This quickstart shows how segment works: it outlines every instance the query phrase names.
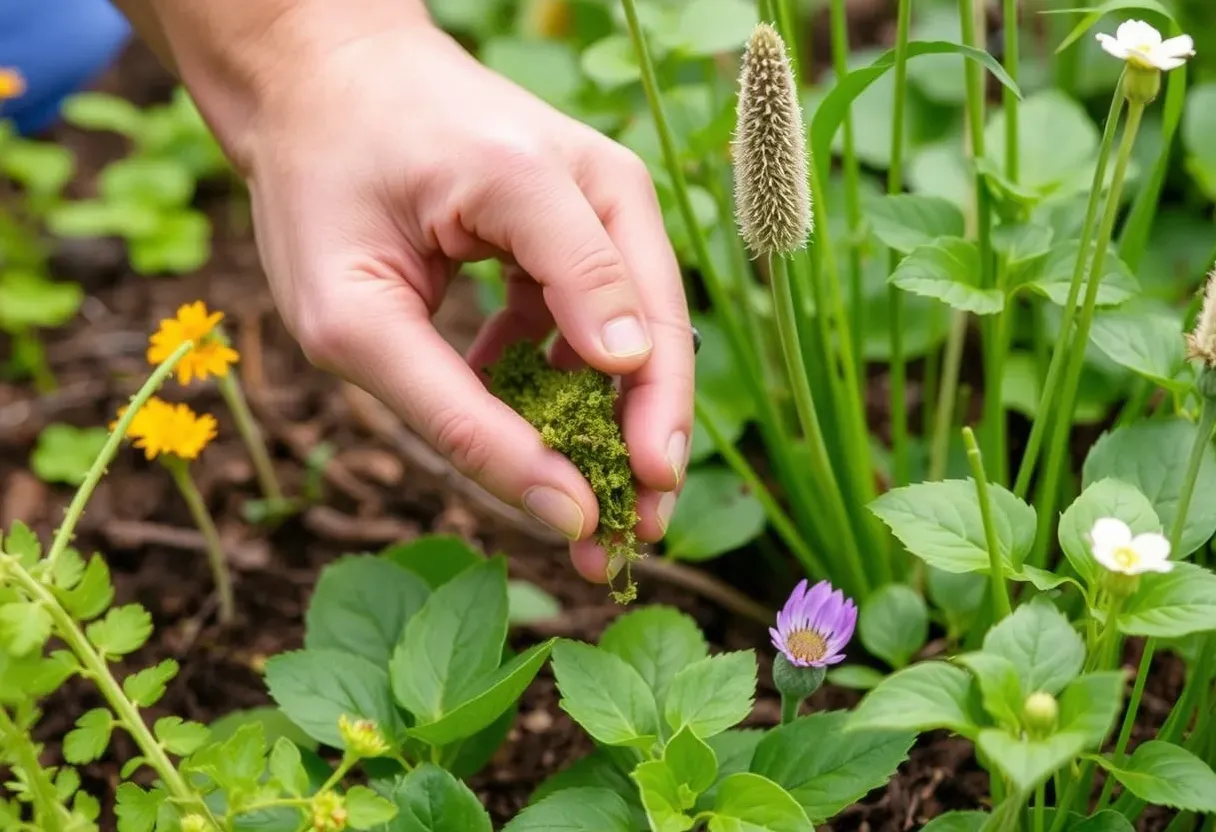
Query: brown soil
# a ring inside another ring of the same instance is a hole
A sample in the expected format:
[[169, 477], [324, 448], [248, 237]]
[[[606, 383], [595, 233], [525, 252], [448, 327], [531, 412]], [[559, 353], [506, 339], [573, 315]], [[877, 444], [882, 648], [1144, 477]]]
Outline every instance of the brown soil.
[[[167, 387], [164, 394], [220, 415], [220, 435], [194, 469], [225, 541], [235, 576], [239, 621], [227, 632], [214, 627], [211, 582], [196, 534], [165, 473], [128, 448], [114, 462], [77, 531], [80, 551], [104, 551], [113, 569], [119, 603], [138, 601], [150, 610], [158, 627], [151, 643], [124, 664], [133, 669], [173, 656], [183, 669], [149, 718], [172, 714], [206, 723], [232, 710], [269, 704], [259, 669], [267, 657], [302, 645], [303, 612], [319, 569], [344, 552], [372, 550], [429, 532], [456, 532], [486, 551], [507, 553], [512, 576], [532, 581], [559, 599], [564, 612], [552, 625], [513, 633], [517, 645], [551, 634], [591, 640], [620, 612], [601, 588], [585, 584], [566, 567], [564, 550], [514, 513], [502, 511], [460, 482], [384, 411], [336, 379], [311, 368], [277, 319], [248, 230], [232, 225], [229, 196], [218, 192], [202, 199], [216, 221], [215, 254], [202, 272], [182, 278], [150, 279], [131, 273], [120, 247], [103, 241], [71, 245], [57, 259], [57, 275], [84, 283], [90, 295], [76, 323], [47, 336], [49, 358], [61, 386], [54, 394], [37, 397], [29, 386], [0, 383], [0, 528], [25, 520], [47, 540], [71, 499], [70, 489], [44, 485], [28, 469], [29, 453], [41, 428], [56, 420], [82, 426], [106, 424], [146, 376], [146, 335], [181, 303], [199, 298], [230, 314], [227, 323], [243, 356], [241, 377], [264, 423], [280, 477], [293, 492], [304, 478], [306, 457], [322, 441], [338, 451], [325, 470], [325, 501], [266, 535], [243, 520], [242, 504], [257, 495], [253, 472], [213, 387]], [[920, 741], [894, 781], [839, 816], [832, 829], [911, 829], [948, 810], [982, 808], [988, 785], [965, 740], [932, 734]], [[471, 784], [499, 824], [516, 813], [539, 782], [590, 750], [590, 742], [560, 709], [548, 670], [526, 693], [511, 739]], [[766, 648], [765, 630], [653, 575], [642, 579], [640, 603], [668, 603], [693, 614], [719, 649]], [[162, 97], [172, 86], [143, 48], [135, 47], [100, 85], [144, 103]], [[101, 703], [89, 685], [75, 681], [47, 702], [41, 727], [48, 764], [58, 761], [58, 743], [79, 714]], [[112, 803], [121, 763], [136, 753], [127, 737], [118, 735], [105, 759], [84, 768], [85, 788], [103, 797], [103, 829], [113, 829]], [[480, 321], [470, 284], [458, 279], [437, 321], [458, 347], [467, 346]], [[122, 150], [120, 141], [63, 128], [56, 135], [79, 153], [83, 172], [76, 186], [86, 193], [99, 166]], [[770, 605], [787, 586], [757, 585], [745, 552], [716, 561], [714, 570]], [[1180, 681], [1174, 664], [1154, 677], [1146, 701], [1152, 723], [1160, 722]], [[780, 714], [765, 665], [753, 725], [773, 725]], [[829, 688], [815, 695], [815, 708], [847, 707], [857, 700], [852, 692]]]

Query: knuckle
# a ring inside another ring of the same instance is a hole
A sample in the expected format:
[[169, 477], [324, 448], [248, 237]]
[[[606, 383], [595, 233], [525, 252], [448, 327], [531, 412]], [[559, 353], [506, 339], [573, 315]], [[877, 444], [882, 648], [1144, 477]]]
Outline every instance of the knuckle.
[[505, 140], [492, 140], [483, 144], [477, 151], [483, 170], [493, 178], [510, 180], [522, 176], [530, 176], [542, 168], [545, 164], [543, 155], [538, 148], [530, 144]]
[[341, 356], [349, 350], [351, 342], [350, 326], [339, 317], [327, 312], [321, 312], [303, 316], [296, 325], [296, 337], [307, 360], [313, 365], [321, 369], [332, 370], [340, 360]]
[[434, 423], [434, 440], [436, 449], [448, 459], [465, 475], [477, 480], [488, 471], [492, 458], [492, 447], [487, 435], [475, 418], [462, 411], [446, 409], [436, 416]]
[[644, 193], [650, 194], [654, 193], [653, 181], [648, 168], [640, 156], [627, 148], [621, 147], [617, 163], [621, 176], [626, 183], [635, 189]]

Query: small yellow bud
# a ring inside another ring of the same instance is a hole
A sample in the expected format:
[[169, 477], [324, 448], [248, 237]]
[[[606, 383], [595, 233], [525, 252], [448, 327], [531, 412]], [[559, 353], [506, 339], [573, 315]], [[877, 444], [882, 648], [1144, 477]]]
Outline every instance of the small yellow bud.
[[1048, 693], [1040, 691], [1031, 694], [1025, 701], [1023, 708], [1023, 716], [1027, 729], [1032, 735], [1041, 736], [1050, 734], [1056, 727], [1059, 715], [1059, 707], [1056, 698]]
[[180, 824], [181, 832], [215, 832], [214, 827], [207, 819], [200, 815], [196, 814], [191, 814], [182, 818]]
[[327, 791], [315, 796], [312, 801], [312, 827], [315, 832], [343, 832], [346, 828], [348, 816], [343, 797], [335, 792]]
[[388, 753], [390, 749], [387, 741], [381, 733], [374, 721], [361, 719], [351, 720], [344, 714], [339, 717], [339, 731], [347, 751], [361, 758], [369, 758], [381, 756]]

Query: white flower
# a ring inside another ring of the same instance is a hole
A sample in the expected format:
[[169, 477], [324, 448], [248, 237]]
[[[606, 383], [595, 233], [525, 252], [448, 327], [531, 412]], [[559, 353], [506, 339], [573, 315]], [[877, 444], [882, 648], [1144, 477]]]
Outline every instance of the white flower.
[[1175, 69], [1183, 65], [1186, 59], [1195, 55], [1193, 39], [1187, 35], [1176, 36], [1163, 41], [1161, 34], [1151, 24], [1136, 20], [1128, 20], [1119, 26], [1114, 37], [1100, 32], [1095, 36], [1104, 50], [1113, 56], [1141, 69], [1153, 69], [1164, 71]]
[[1114, 518], [1101, 518], [1096, 521], [1090, 533], [1092, 552], [1095, 559], [1108, 570], [1129, 575], [1136, 575], [1146, 572], [1170, 572], [1175, 564], [1169, 560], [1170, 542], [1162, 535], [1154, 532], [1144, 533], [1134, 536], [1128, 525], [1122, 521]]

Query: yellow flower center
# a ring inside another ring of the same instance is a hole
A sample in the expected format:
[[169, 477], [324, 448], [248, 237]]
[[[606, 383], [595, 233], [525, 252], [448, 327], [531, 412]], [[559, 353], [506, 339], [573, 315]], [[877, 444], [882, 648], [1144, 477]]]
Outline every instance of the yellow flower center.
[[1115, 549], [1112, 554], [1113, 560], [1120, 569], [1127, 570], [1132, 568], [1139, 564], [1140, 558], [1139, 554], [1130, 546], [1120, 546]]
[[796, 658], [802, 661], [809, 662], [820, 661], [827, 653], [827, 643], [824, 637], [816, 631], [807, 629], [794, 631], [786, 640], [786, 645], [791, 654]]

